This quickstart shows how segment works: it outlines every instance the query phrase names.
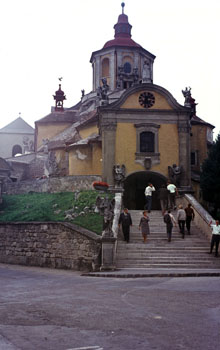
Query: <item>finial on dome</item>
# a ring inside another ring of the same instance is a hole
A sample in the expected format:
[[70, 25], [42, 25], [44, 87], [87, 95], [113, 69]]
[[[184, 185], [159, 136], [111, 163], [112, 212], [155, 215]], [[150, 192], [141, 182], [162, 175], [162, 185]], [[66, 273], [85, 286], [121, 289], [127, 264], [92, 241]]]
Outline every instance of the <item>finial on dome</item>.
[[124, 14], [124, 10], [125, 4], [124, 2], [121, 3], [122, 9], [122, 14]]

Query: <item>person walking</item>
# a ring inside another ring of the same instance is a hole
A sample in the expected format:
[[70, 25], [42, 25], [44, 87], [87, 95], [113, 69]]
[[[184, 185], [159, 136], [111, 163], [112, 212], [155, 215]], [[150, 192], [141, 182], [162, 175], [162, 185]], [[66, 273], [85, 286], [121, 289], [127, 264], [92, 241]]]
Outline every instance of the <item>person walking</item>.
[[160, 187], [162, 188], [159, 188], [158, 193], [158, 199], [159, 197], [162, 213], [162, 215], [164, 215], [167, 209], [168, 205], [168, 196], [169, 192], [165, 185], [164, 184]]
[[145, 189], [145, 194], [146, 204], [145, 209], [149, 210], [148, 211], [148, 213], [150, 213], [152, 205], [152, 192], [156, 191], [155, 190], [154, 186], [150, 183], [148, 183], [148, 185]]
[[167, 235], [168, 242], [171, 242], [172, 232], [173, 226], [175, 225], [176, 227], [176, 222], [174, 216], [172, 215], [170, 210], [168, 210], [166, 214], [164, 216], [164, 222], [166, 223]]
[[193, 209], [192, 208], [190, 202], [186, 208], [185, 207], [186, 217], [186, 226], [188, 234], [192, 234], [190, 232], [191, 225], [191, 221], [194, 220], [195, 214]]
[[151, 234], [150, 233], [149, 224], [149, 220], [150, 220], [147, 214], [147, 210], [143, 211], [143, 215], [140, 220], [139, 227], [139, 231], [140, 229], [143, 237], [143, 238], [144, 241], [142, 242], [146, 243], [147, 241], [147, 235]]
[[179, 205], [177, 213], [177, 218], [179, 226], [180, 232], [182, 234], [182, 238], [184, 239], [185, 233], [185, 228], [186, 214], [185, 210], [184, 210], [182, 205]]
[[169, 192], [168, 196], [169, 204], [169, 209], [174, 209], [175, 211], [176, 207], [176, 195], [178, 195], [178, 191], [176, 186], [169, 181], [168, 180], [167, 187], [167, 188]]
[[124, 209], [123, 213], [120, 214], [118, 226], [120, 230], [120, 225], [122, 225], [122, 231], [124, 236], [124, 240], [128, 243], [129, 243], [130, 237], [130, 226], [132, 226], [132, 221], [130, 213], [129, 213], [127, 208], [124, 208]]
[[212, 220], [209, 225], [211, 226], [212, 230], [212, 237], [211, 241], [210, 250], [209, 254], [212, 254], [212, 250], [213, 250], [215, 244], [215, 257], [218, 257], [218, 250], [220, 239], [220, 227], [218, 219], [215, 223], [212, 223]]

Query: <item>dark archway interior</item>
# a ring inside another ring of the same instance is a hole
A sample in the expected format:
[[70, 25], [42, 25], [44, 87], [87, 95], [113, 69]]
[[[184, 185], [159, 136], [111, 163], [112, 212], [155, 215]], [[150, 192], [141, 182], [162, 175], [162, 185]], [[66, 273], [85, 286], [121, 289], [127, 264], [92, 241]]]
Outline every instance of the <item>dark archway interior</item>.
[[162, 185], [167, 183], [167, 178], [162, 175], [155, 172], [147, 171], [137, 172], [133, 174], [128, 176], [125, 180], [124, 185], [124, 193], [123, 200], [124, 206], [131, 210], [143, 210], [145, 203], [145, 197], [144, 193], [147, 186], [149, 182], [153, 184], [156, 190], [153, 194], [152, 203], [152, 210], [160, 210], [160, 203], [157, 195], [157, 191]]

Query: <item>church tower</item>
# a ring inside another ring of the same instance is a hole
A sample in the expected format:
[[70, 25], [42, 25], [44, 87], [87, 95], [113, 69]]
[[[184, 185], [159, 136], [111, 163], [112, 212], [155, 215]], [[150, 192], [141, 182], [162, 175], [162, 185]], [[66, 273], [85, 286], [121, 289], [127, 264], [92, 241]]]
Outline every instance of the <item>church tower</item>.
[[119, 15], [118, 20], [114, 27], [115, 33], [114, 39], [106, 42], [102, 49], [97, 51], [93, 52], [90, 61], [92, 63], [93, 71], [93, 91], [96, 91], [102, 84], [102, 79], [105, 78], [110, 89], [110, 91], [119, 90], [123, 90], [140, 83], [153, 83], [153, 64], [155, 56], [143, 48], [131, 38], [131, 26], [128, 20], [128, 16], [124, 12], [125, 3], [122, 3], [122, 13]]

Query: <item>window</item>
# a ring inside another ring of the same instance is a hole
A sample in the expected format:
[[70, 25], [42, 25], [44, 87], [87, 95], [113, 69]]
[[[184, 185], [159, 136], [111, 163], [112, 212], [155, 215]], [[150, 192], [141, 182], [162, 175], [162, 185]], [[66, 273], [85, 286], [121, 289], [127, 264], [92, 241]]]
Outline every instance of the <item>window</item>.
[[[137, 136], [136, 149], [135, 158], [136, 162], [142, 164], [145, 168], [149, 170], [152, 166], [160, 163], [159, 142], [159, 130], [160, 126], [159, 124], [149, 123], [139, 123], [134, 125], [136, 128], [136, 138]], [[146, 168], [146, 162], [150, 164]]]
[[155, 147], [154, 146], [154, 133], [150, 132], [141, 132], [140, 135], [140, 152], [154, 152]]
[[131, 64], [128, 62], [127, 61], [124, 65], [124, 73], [128, 73], [127, 74], [131, 73]]
[[109, 77], [109, 60], [108, 58], [104, 58], [102, 62], [102, 77]]

